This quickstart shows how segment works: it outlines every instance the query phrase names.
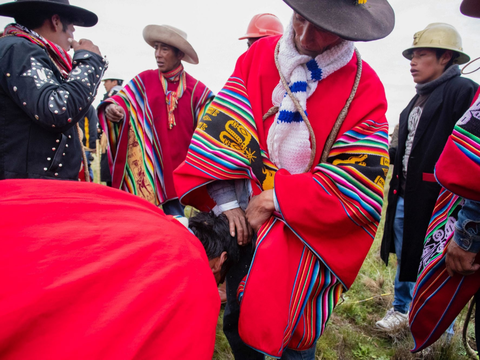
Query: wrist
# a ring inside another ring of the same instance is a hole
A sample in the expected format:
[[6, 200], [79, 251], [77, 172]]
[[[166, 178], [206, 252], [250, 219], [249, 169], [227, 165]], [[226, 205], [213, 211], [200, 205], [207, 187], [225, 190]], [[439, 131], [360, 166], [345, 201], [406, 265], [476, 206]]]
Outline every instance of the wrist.
[[275, 204], [273, 190], [267, 190], [262, 193], [263, 200], [262, 198], [262, 205], [266, 211], [267, 210], [271, 212], [275, 211]]

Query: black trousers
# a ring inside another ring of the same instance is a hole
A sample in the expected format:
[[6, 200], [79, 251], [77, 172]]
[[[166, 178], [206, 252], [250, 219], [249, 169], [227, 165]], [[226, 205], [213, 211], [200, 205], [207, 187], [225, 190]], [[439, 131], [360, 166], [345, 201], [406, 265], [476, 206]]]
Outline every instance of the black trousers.
[[227, 303], [224, 311], [223, 330], [232, 349], [232, 351], [236, 360], [264, 360], [264, 355], [247, 346], [241, 339], [239, 335], [238, 327], [240, 307], [236, 297], [238, 285], [247, 274], [253, 257], [254, 250], [253, 241], [251, 244], [241, 247], [240, 248], [240, 258], [239, 263], [233, 266], [229, 271], [226, 276]]

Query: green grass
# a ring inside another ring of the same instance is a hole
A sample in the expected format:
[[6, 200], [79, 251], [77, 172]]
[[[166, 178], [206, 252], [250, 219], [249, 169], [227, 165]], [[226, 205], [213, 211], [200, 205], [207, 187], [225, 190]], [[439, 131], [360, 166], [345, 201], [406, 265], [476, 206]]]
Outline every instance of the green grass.
[[[390, 359], [399, 360], [421, 359], [430, 360], [470, 360], [462, 343], [462, 332], [466, 310], [457, 318], [454, 337], [448, 345], [442, 338], [424, 351], [414, 354], [410, 353], [409, 349], [413, 348], [413, 341], [407, 326], [388, 335], [376, 329], [375, 322], [379, 320], [391, 306], [393, 298], [393, 284], [396, 268], [395, 256], [391, 255], [389, 266], [385, 266], [379, 255], [379, 251], [383, 232], [383, 223], [384, 215], [371, 249], [362, 267], [356, 280], [350, 290], [344, 294], [344, 301], [339, 304], [332, 315], [324, 333], [317, 343], [316, 354], [316, 360], [365, 360], [369, 359], [384, 360]], [[227, 341], [222, 331], [222, 325], [223, 307], [217, 324], [217, 333], [215, 349], [213, 359], [222, 360], [234, 359]], [[471, 346], [474, 347], [474, 332], [472, 319], [468, 332]]]

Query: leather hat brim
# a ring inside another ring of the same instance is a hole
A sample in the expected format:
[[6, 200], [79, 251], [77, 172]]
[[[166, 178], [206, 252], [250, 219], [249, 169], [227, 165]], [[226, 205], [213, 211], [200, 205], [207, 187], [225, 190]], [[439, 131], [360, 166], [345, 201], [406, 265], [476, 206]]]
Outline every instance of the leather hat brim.
[[193, 64], [198, 64], [199, 60], [197, 54], [192, 46], [186, 39], [176, 32], [170, 28], [165, 26], [157, 25], [149, 25], [144, 28], [143, 33], [144, 40], [151, 46], [154, 47], [156, 42], [163, 43], [169, 45], [178, 49], [184, 53], [184, 58], [181, 60]]
[[460, 7], [460, 10], [462, 14], [472, 17], [480, 18], [480, 1], [476, 0], [463, 0], [463, 1]]
[[391, 33], [395, 24], [395, 17], [393, 9], [386, 0], [369, 0], [364, 4], [357, 4], [352, 0], [284, 0], [293, 10], [315, 25], [344, 39], [354, 41], [370, 41], [380, 39], [385, 37]]
[[76, 6], [52, 2], [50, 1], [23, 1], [21, 2], [13, 2], [0, 5], [0, 15], [14, 18], [20, 16], [24, 16], [29, 15], [34, 16], [39, 13], [51, 12], [53, 14], [65, 15], [71, 19], [76, 26], [91, 27], [95, 25], [98, 21], [97, 15], [90, 11]]

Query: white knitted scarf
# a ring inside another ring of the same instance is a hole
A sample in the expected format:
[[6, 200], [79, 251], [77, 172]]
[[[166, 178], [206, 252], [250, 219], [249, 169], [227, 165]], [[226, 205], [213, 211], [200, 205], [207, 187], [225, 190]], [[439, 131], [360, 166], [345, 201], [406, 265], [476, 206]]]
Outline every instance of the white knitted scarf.
[[[280, 41], [278, 60], [280, 69], [291, 91], [308, 117], [306, 105], [309, 97], [315, 92], [318, 82], [324, 79], [347, 64], [351, 60], [354, 50], [354, 43], [350, 41], [345, 41], [319, 55], [314, 59], [306, 55], [299, 54], [294, 44], [294, 33], [292, 23], [290, 23]], [[279, 168], [284, 168], [294, 175], [305, 172], [310, 161], [311, 153], [310, 135], [307, 127], [296, 107], [283, 85], [281, 80], [272, 93], [272, 101], [274, 106], [279, 106], [279, 110], [269, 130], [267, 141], [268, 150], [270, 158]]]

